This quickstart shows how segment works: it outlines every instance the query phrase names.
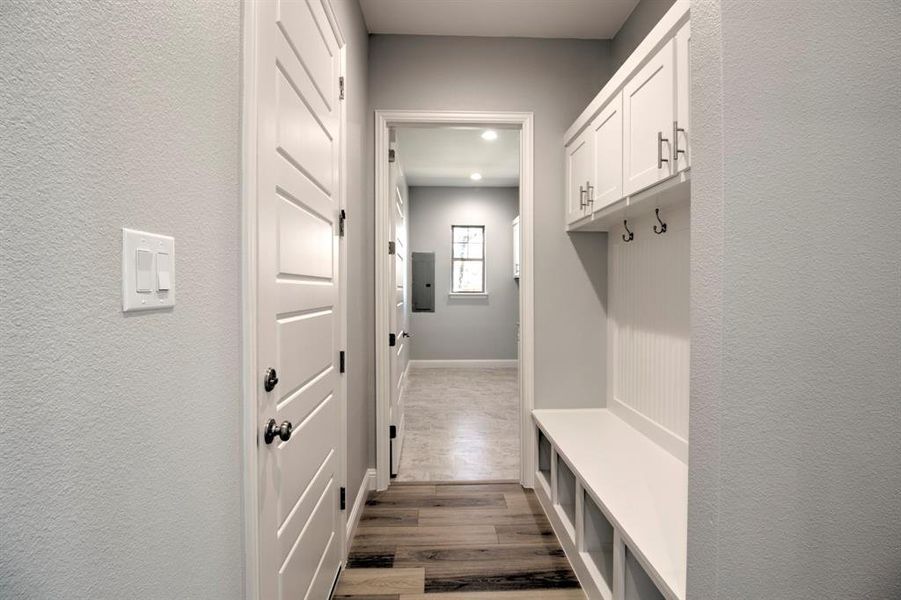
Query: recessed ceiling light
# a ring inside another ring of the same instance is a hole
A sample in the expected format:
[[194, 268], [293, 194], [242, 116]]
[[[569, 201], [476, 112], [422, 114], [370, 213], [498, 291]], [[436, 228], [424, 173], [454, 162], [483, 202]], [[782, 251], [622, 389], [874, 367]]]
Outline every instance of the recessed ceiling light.
[[481, 135], [482, 139], [489, 141], [493, 141], [497, 139], [498, 135], [496, 131], [488, 129], [484, 131]]
[[476, 172], [470, 175], [470, 179], [475, 180], [473, 181], [478, 181], [482, 179], [482, 175], [480, 173]]

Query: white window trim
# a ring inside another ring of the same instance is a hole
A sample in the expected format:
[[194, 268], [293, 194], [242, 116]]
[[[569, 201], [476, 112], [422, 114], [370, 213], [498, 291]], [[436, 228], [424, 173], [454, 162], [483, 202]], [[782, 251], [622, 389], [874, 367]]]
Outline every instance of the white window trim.
[[[486, 226], [470, 224], [466, 225], [462, 224], [451, 224], [450, 281], [450, 295], [457, 297], [464, 297], [487, 296], [488, 292], [487, 287], [487, 249]], [[457, 228], [480, 228], [482, 231], [482, 259], [458, 258], [454, 256], [454, 230]], [[482, 283], [481, 290], [476, 292], [454, 291], [454, 262], [458, 260], [482, 263]]]

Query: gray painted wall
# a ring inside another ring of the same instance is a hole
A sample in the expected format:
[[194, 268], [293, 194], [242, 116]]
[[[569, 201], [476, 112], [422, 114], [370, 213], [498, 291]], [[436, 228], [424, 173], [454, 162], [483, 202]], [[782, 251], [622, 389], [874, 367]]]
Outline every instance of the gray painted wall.
[[693, 145], [692, 254], [692, 362], [689, 505], [688, 592], [692, 598], [901, 598], [901, 310], [899, 164], [897, 133], [901, 125], [901, 39], [901, 5], [891, 0], [859, 2], [801, 0], [794, 2], [693, 0], [692, 6], [692, 141]]
[[606, 237], [602, 234], [565, 234], [564, 229], [564, 180], [563, 133], [609, 78], [609, 41], [515, 39], [376, 35], [370, 37], [370, 105], [375, 109], [472, 110], [533, 111], [535, 116], [535, 387], [536, 407], [581, 407], [602, 405], [605, 375]]
[[370, 420], [374, 410], [375, 379], [374, 360], [374, 265], [372, 250], [373, 240], [374, 204], [371, 200], [371, 182], [369, 178], [372, 169], [371, 136], [372, 124], [369, 110], [367, 76], [368, 68], [368, 35], [357, 0], [331, 0], [347, 46], [346, 112], [347, 116], [347, 220], [346, 224], [347, 278], [347, 433], [347, 488], [351, 498], [357, 493], [367, 468], [374, 465], [374, 438]]
[[675, 0], [641, 0], [633, 10], [626, 21], [611, 41], [611, 68], [614, 73], [624, 62], [675, 2]]
[[[415, 360], [480, 359], [517, 359], [517, 351], [515, 326], [518, 318], [518, 285], [513, 277], [513, 244], [512, 221], [519, 213], [519, 188], [429, 187], [412, 187], [410, 191], [409, 231], [411, 252], [435, 252], [435, 313], [411, 313], [412, 350], [411, 358]], [[451, 225], [484, 225], [486, 244], [486, 280], [487, 298], [449, 298], [451, 273]]]
[[[240, 3], [24, 2], [0, 4], [0, 295], [0, 597], [5, 599], [188, 598], [243, 599], [241, 440], [240, 193], [241, 18]], [[173, 311], [126, 315], [121, 312], [121, 232], [123, 225], [175, 236], [177, 304]]]

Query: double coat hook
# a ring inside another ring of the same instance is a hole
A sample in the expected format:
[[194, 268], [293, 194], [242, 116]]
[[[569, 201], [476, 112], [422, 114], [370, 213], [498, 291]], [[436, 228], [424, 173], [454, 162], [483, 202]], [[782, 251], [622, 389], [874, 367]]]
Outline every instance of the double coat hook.
[[656, 234], [661, 234], [667, 232], [667, 224], [663, 222], [660, 218], [659, 213], [659, 207], [655, 211], [655, 215], [660, 226], [654, 225], [653, 229]]
[[634, 237], [634, 233], [628, 229], [627, 219], [623, 221], [623, 226], [626, 232], [627, 233], [622, 235], [623, 242], [629, 242], [633, 241]]

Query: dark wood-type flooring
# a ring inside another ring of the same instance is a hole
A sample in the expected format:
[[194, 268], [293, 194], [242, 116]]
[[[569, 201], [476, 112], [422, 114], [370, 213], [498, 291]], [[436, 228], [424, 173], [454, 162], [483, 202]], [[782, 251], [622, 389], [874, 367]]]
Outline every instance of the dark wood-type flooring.
[[335, 591], [335, 598], [395, 600], [437, 600], [441, 599], [496, 600], [585, 600], [579, 584], [534, 494], [516, 484], [506, 483], [432, 484], [394, 483], [388, 491], [372, 494], [368, 499], [350, 550], [347, 567], [341, 575]]

